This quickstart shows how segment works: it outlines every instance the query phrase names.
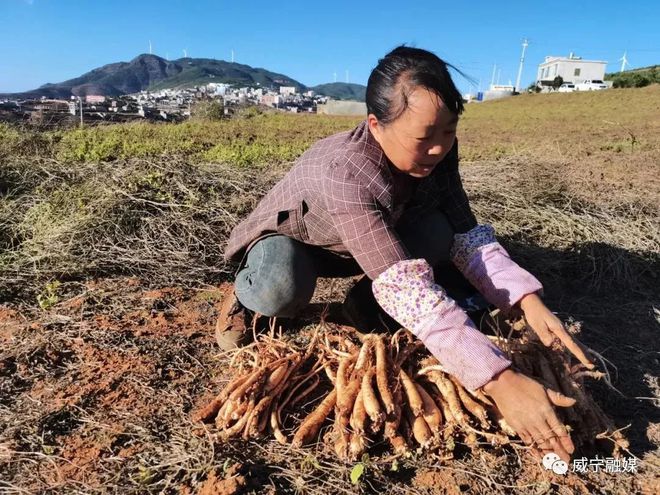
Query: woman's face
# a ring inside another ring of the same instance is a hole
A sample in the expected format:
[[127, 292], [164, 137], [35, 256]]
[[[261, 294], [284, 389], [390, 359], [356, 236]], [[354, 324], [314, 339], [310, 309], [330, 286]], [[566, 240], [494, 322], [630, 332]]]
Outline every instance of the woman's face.
[[388, 158], [397, 169], [413, 177], [420, 178], [427, 177], [451, 149], [455, 141], [458, 116], [447, 108], [437, 94], [423, 87], [417, 87], [410, 95], [408, 99], [408, 107], [399, 118], [385, 126], [379, 123], [376, 117], [372, 114], [368, 114], [368, 124], [370, 130]]

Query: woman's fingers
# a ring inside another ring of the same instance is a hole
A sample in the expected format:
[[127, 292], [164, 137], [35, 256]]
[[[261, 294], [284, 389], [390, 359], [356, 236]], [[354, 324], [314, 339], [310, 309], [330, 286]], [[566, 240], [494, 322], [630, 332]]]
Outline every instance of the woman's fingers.
[[[564, 345], [579, 361], [590, 369], [595, 368], [594, 364], [590, 361], [582, 349], [565, 329], [560, 321], [558, 320], [550, 329], [550, 333], [556, 335]], [[543, 337], [540, 336], [544, 344], [547, 345]]]
[[556, 415], [553, 415], [546, 420], [550, 428], [554, 435], [556, 435], [558, 440], [566, 452], [570, 454], [574, 452], [575, 448], [571, 438], [565, 426], [559, 420]]
[[546, 393], [550, 402], [554, 405], [562, 407], [570, 407], [575, 405], [576, 401], [574, 398], [568, 397], [558, 392], [551, 389], [547, 388]]
[[542, 342], [546, 346], [550, 346], [555, 338], [554, 334], [544, 322], [541, 324], [537, 324], [532, 327]]
[[555, 433], [546, 425], [543, 429], [534, 429], [532, 435], [534, 439], [534, 446], [544, 454], [551, 453], [557, 454], [560, 458], [566, 462], [570, 462], [570, 454], [559, 440]]

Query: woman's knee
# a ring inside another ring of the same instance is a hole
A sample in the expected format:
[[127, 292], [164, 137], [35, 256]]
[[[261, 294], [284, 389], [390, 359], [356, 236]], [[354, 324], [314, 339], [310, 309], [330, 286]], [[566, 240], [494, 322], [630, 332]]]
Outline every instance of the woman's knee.
[[316, 285], [316, 271], [313, 261], [304, 244], [283, 235], [268, 236], [257, 242], [248, 253], [245, 265], [238, 273], [235, 283], [235, 289], [238, 300], [247, 308], [265, 315], [288, 317], [294, 316], [309, 303]]

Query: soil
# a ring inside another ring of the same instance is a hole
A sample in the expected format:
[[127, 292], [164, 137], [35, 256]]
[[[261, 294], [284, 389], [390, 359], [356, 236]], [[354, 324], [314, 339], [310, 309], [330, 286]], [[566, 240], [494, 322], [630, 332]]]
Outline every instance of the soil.
[[[206, 426], [191, 422], [192, 413], [213, 397], [227, 378], [227, 360], [218, 354], [213, 337], [213, 328], [226, 285], [204, 289], [167, 288], [145, 290], [140, 280], [121, 278], [89, 281], [69, 288], [70, 296], [48, 310], [0, 306], [0, 427], [0, 479], [11, 480], [11, 485], [33, 493], [45, 491], [67, 493], [74, 489], [90, 494], [110, 491], [220, 494], [298, 490], [300, 482], [312, 493], [327, 493], [329, 481], [348, 490], [352, 487], [346, 473], [327, 476], [332, 457], [316, 450], [281, 455], [274, 441], [231, 445], [215, 445]], [[659, 493], [657, 447], [659, 422], [646, 422], [643, 431], [633, 432], [631, 450], [643, 458], [639, 474], [552, 475], [526, 453], [482, 449], [481, 455], [461, 454], [451, 461], [435, 462], [419, 454], [407, 460], [407, 474], [392, 474], [383, 469], [383, 462], [375, 458], [365, 477], [364, 490], [428, 493], [480, 493], [484, 492], [559, 493]], [[334, 291], [317, 292], [316, 301], [342, 300]], [[624, 427], [625, 413], [619, 410], [616, 422]], [[306, 471], [309, 462], [321, 462], [321, 466], [311, 468], [312, 477]], [[327, 483], [309, 481], [325, 476]], [[611, 392], [595, 390], [607, 398]], [[310, 321], [319, 315], [309, 314]]]

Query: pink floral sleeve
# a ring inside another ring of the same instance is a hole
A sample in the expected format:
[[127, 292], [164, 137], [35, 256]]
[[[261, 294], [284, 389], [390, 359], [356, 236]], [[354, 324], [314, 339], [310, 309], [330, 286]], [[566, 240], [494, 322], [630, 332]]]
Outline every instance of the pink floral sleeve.
[[420, 339], [448, 372], [455, 376], [466, 387], [473, 390], [482, 386], [494, 376], [511, 365], [505, 355], [478, 330], [464, 311], [446, 294], [445, 290], [434, 282], [433, 269], [424, 259], [402, 260], [381, 273], [373, 282], [373, 290], [376, 300], [386, 312]]
[[479, 225], [466, 233], [454, 235], [454, 242], [451, 253], [452, 260], [465, 277], [490, 303], [507, 312], [526, 294], [542, 291], [542, 285], [536, 278], [513, 261], [507, 252], [496, 240], [494, 230], [491, 225]]

